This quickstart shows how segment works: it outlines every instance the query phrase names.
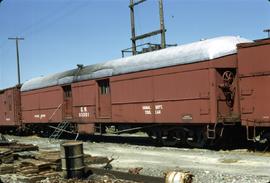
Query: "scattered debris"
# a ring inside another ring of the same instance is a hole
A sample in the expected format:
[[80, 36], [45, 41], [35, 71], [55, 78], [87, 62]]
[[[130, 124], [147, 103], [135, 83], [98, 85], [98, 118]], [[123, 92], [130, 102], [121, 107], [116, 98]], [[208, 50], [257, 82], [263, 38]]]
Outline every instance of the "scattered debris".
[[2, 149], [3, 148], [7, 148], [13, 151], [14, 152], [32, 151], [37, 151], [39, 150], [38, 146], [31, 144], [25, 144], [13, 143], [9, 143], [11, 144], [0, 145]]
[[135, 174], [136, 175], [140, 174], [140, 171], [144, 168], [140, 167], [135, 167], [137, 168], [132, 168], [127, 171], [131, 174]]
[[35, 157], [35, 159], [45, 162], [51, 163], [50, 164], [51, 169], [55, 170], [56, 171], [60, 171], [61, 169], [61, 162], [60, 151], [40, 151]]
[[111, 170], [113, 168], [111, 164], [112, 161], [114, 161], [114, 158], [113, 158], [109, 160], [108, 161], [104, 167], [103, 168], [107, 170]]
[[165, 183], [173, 183], [177, 182], [184, 183], [192, 183], [194, 175], [192, 175], [192, 174], [188, 172], [173, 171], [171, 172], [165, 173]]
[[0, 167], [0, 175], [6, 174], [10, 174], [18, 172], [17, 171], [17, 166], [16, 165], [8, 164], [1, 164]]
[[38, 172], [43, 171], [45, 171], [51, 169], [51, 164], [50, 162], [46, 162], [38, 160], [32, 159], [26, 159], [28, 160], [24, 160], [20, 163], [24, 166], [33, 167], [33, 169], [37, 170]]
[[0, 134], [0, 145], [3, 146], [4, 145], [16, 143], [16, 141], [12, 140], [11, 141], [6, 138], [3, 134]]
[[84, 161], [85, 165], [100, 164], [107, 164], [110, 160], [109, 161], [108, 157], [98, 156], [93, 156], [86, 154], [84, 156]]
[[0, 163], [12, 163], [14, 160], [13, 151], [8, 148], [1, 148], [0, 146]]
[[[83, 164], [83, 180], [74, 178], [68, 179], [64, 179], [61, 163], [63, 162], [63, 152], [57, 151], [38, 151], [39, 147], [31, 144], [20, 144], [14, 141], [11, 143], [6, 143], [0, 144], [0, 158], [1, 162], [0, 167], [0, 182], [8, 183], [12, 182], [37, 183], [117, 183], [126, 183], [147, 182], [164, 183], [164, 177], [155, 177], [143, 175], [140, 175], [140, 171], [144, 168], [138, 167], [131, 169], [127, 172], [112, 170], [112, 166], [111, 164], [116, 158], [100, 157], [84, 154], [82, 150], [77, 152], [78, 148], [68, 148], [69, 150], [65, 157], [65, 161], [72, 162], [77, 159], [78, 155], [82, 156]], [[81, 168], [81, 163], [80, 166], [74, 168]], [[5, 141], [9, 141], [6, 138]]]
[[131, 174], [127, 172], [118, 171], [114, 170], [109, 170], [97, 168], [91, 167], [86, 167], [86, 170], [90, 170], [93, 174], [94, 176], [97, 175], [102, 176], [107, 175], [115, 180], [126, 180], [123, 182], [129, 182], [152, 183], [164, 183], [165, 179], [162, 177], [156, 177], [145, 175], [139, 175]]

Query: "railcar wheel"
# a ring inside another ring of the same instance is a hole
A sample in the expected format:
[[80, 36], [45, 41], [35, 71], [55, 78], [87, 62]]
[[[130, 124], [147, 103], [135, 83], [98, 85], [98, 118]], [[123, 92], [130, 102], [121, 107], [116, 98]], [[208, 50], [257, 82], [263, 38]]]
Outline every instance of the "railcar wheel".
[[172, 137], [168, 136], [166, 137], [161, 139], [161, 141], [162, 145], [167, 146], [176, 146], [179, 140], [175, 137]]
[[261, 136], [260, 142], [261, 141], [264, 143], [270, 144], [270, 132], [266, 132], [262, 134], [264, 135]]
[[206, 129], [202, 127], [203, 128], [198, 128], [191, 130], [190, 131], [188, 134], [186, 141], [186, 142], [190, 147], [195, 148], [201, 148], [206, 147], [208, 141], [206, 133]]
[[178, 128], [180, 127], [176, 128], [175, 127], [168, 131], [168, 132], [166, 137], [162, 139], [162, 142], [164, 146], [174, 146], [185, 147], [186, 145], [186, 133], [185, 128]]
[[155, 129], [154, 130], [148, 131], [146, 132], [149, 137], [154, 145], [156, 146], [160, 146], [161, 144], [161, 138], [162, 140], [161, 136], [161, 132], [159, 130]]

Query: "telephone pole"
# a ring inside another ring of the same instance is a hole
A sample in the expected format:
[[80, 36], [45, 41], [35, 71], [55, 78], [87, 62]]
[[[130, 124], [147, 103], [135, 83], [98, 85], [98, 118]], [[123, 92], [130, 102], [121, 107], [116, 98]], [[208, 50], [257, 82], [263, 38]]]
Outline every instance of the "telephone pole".
[[270, 29], [266, 29], [262, 31], [268, 33], [268, 38], [270, 38]]
[[164, 48], [162, 49], [166, 48], [165, 32], [166, 32], [164, 20], [164, 16], [163, 5], [163, 0], [159, 0], [159, 8], [160, 22], [161, 38], [161, 48]]
[[21, 85], [20, 74], [20, 69], [19, 54], [19, 45], [18, 47], [19, 40], [24, 40], [24, 38], [20, 38], [16, 37], [17, 38], [7, 38], [10, 40], [15, 40], [16, 42], [16, 46], [17, 60], [17, 68], [18, 82], [19, 87]]

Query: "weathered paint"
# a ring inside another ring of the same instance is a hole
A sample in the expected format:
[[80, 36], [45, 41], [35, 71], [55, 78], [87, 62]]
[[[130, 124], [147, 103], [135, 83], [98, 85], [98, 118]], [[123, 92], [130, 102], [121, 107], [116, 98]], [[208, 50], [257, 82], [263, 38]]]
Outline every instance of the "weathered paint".
[[215, 60], [192, 64], [171, 67], [154, 70], [145, 71], [116, 76], [110, 78], [110, 99], [106, 101], [111, 102], [111, 117], [101, 118], [100, 111], [100, 102], [104, 102], [100, 100], [100, 92], [96, 81], [85, 81], [72, 84], [73, 92], [73, 109], [75, 120], [81, 122], [87, 123], [102, 122], [133, 123], [177, 123], [181, 124], [202, 123], [213, 123], [217, 122], [217, 115], [225, 117], [229, 114], [226, 104], [221, 106], [221, 101], [224, 101], [224, 97], [218, 86], [221, 81], [220, 77], [216, 69], [223, 68], [236, 68], [236, 55], [229, 56], [220, 58]]
[[263, 40], [259, 40], [254, 43], [250, 44], [240, 44], [238, 47], [238, 55], [239, 81], [239, 89], [241, 112], [242, 124], [249, 126], [270, 126], [270, 102], [270, 61], [270, 39]]
[[11, 88], [0, 91], [0, 126], [19, 126], [21, 125], [20, 120], [20, 113], [21, 115], [20, 106], [20, 92], [19, 88], [15, 87], [14, 87], [12, 88]]
[[62, 112], [63, 112], [64, 100], [63, 95], [63, 91], [61, 86], [57, 86], [53, 87], [45, 88], [43, 89], [30, 91], [21, 93], [22, 118], [23, 123], [42, 123], [59, 122], [64, 120]]

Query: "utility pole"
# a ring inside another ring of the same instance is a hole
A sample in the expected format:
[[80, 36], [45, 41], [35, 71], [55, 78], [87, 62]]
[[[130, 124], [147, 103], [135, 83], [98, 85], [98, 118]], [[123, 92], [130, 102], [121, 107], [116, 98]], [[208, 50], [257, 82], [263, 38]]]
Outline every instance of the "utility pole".
[[159, 8], [160, 22], [161, 38], [161, 48], [166, 48], [165, 32], [166, 32], [164, 21], [164, 17], [163, 4], [163, 0], [159, 0]]
[[268, 33], [268, 38], [270, 38], [270, 29], [266, 29], [262, 31]]
[[136, 38], [135, 29], [134, 10], [134, 1], [132, 0], [130, 0], [130, 4], [129, 8], [130, 6], [130, 10], [131, 26], [131, 31], [132, 39], [131, 37], [132, 43], [132, 51], [133, 55], [136, 55], [137, 53], [136, 47], [136, 43], [135, 36]]
[[21, 85], [20, 74], [20, 69], [19, 54], [19, 47], [18, 46], [19, 40], [24, 40], [24, 38], [20, 38], [16, 37], [17, 38], [7, 38], [10, 40], [15, 40], [16, 42], [16, 46], [17, 60], [17, 68], [18, 82], [19, 87]]

